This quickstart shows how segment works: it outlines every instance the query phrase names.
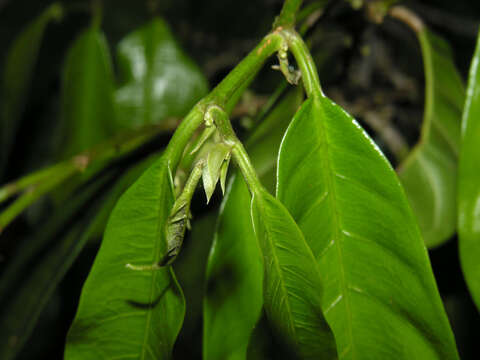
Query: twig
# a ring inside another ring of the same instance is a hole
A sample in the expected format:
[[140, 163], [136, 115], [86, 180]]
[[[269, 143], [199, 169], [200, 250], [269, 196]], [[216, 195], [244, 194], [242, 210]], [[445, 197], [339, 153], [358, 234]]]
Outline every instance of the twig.
[[403, 6], [394, 6], [389, 10], [388, 14], [392, 17], [397, 19], [405, 23], [410, 27], [417, 33], [421, 32], [424, 28], [424, 24], [422, 20], [413, 12], [407, 8]]
[[475, 20], [461, 17], [450, 12], [445, 11], [416, 2], [412, 2], [409, 6], [422, 16], [428, 22], [440, 27], [444, 28], [461, 35], [475, 38], [477, 34], [480, 23], [480, 19]]
[[302, 3], [302, 0], [285, 0], [280, 14], [275, 20], [273, 27], [275, 29], [281, 27], [286, 27], [284, 28], [292, 27], [295, 23], [296, 19], [296, 15]]
[[28, 175], [19, 179], [0, 188], [0, 203], [19, 193], [24, 191], [18, 199], [17, 199], [0, 214], [0, 233], [21, 213], [41, 197], [54, 189], [68, 179], [79, 173], [83, 172], [93, 165], [105, 162], [114, 159], [139, 147], [161, 132], [175, 129], [179, 121], [170, 119], [157, 126], [148, 126], [129, 134], [122, 134], [107, 142], [93, 148], [68, 160]]

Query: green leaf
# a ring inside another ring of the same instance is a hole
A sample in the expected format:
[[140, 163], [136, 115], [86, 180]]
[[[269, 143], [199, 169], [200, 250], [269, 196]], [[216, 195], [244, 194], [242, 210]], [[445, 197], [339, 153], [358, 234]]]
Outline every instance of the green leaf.
[[155, 161], [159, 159], [162, 153], [155, 153], [139, 161], [130, 168], [121, 170], [125, 171], [110, 189], [106, 195], [103, 205], [96, 215], [97, 218], [96, 225], [92, 231], [93, 237], [101, 239], [102, 238], [111, 213], [120, 197]]
[[455, 67], [450, 49], [447, 42], [425, 29], [417, 33], [421, 46], [423, 55], [426, 86], [425, 93], [425, 108], [420, 140], [409, 155], [398, 168], [398, 174], [410, 203], [419, 223], [427, 247], [434, 247], [446, 242], [456, 231], [456, 193], [457, 161], [460, 137], [460, 125], [464, 99], [464, 88], [460, 77]]
[[302, 359], [336, 358], [336, 349], [334, 337], [322, 313], [321, 304], [323, 293], [319, 270], [312, 252], [307, 244], [301, 231], [284, 206], [264, 189], [255, 189], [252, 201], [252, 216], [255, 232], [263, 253], [265, 273], [264, 278], [264, 297], [265, 307], [269, 320], [277, 331], [284, 337], [284, 341], [298, 353]]
[[465, 279], [476, 306], [480, 311], [480, 204], [480, 154], [478, 145], [480, 138], [480, 72], [478, 68], [480, 57], [480, 32], [476, 49], [471, 64], [466, 101], [462, 121], [462, 138], [459, 165], [458, 198], [458, 216], [459, 248], [461, 264]]
[[[128, 171], [116, 181], [113, 187], [115, 172], [100, 179], [72, 198], [53, 216], [47, 224], [42, 225], [42, 232], [28, 241], [18, 250], [18, 254], [8, 266], [0, 283], [0, 295], [2, 303], [2, 308], [0, 322], [0, 358], [5, 359], [13, 359], [22, 348], [35, 326], [40, 315], [55, 289], [89, 240], [97, 236], [99, 232], [103, 232], [106, 222], [105, 215], [110, 213], [121, 194], [140, 176], [142, 171], [152, 162], [152, 158], [147, 158]], [[24, 273], [28, 274], [26, 278]]]
[[185, 310], [183, 294], [170, 266], [151, 271], [135, 271], [127, 268], [125, 264], [147, 265], [157, 263], [166, 253], [165, 225], [174, 201], [173, 184], [167, 156], [162, 156], [135, 182], [119, 200], [109, 220], [102, 244], [90, 273], [83, 288], [76, 316], [68, 335], [65, 359], [110, 359], [120, 357], [129, 357], [137, 359], [170, 359], [172, 348], [182, 324]]
[[64, 129], [64, 142], [62, 152], [64, 157], [68, 157], [90, 148], [111, 136], [115, 131], [114, 90], [114, 83], [111, 60], [106, 40], [96, 25], [93, 25], [80, 34], [68, 52], [63, 75], [62, 104], [62, 118]]
[[202, 336], [199, 336], [199, 331], [202, 327], [203, 319], [203, 311], [205, 288], [205, 275], [207, 268], [207, 262], [213, 238], [217, 216], [216, 211], [206, 213], [195, 213], [192, 222], [192, 228], [191, 232], [187, 233], [185, 243], [183, 248], [173, 265], [178, 280], [184, 290], [185, 300], [188, 305], [186, 308], [185, 320], [174, 350], [174, 358], [182, 359], [181, 354], [185, 353], [192, 354], [192, 346], [195, 354], [200, 358], [202, 353]]
[[92, 212], [96, 210], [103, 195], [98, 193], [106, 181], [103, 181], [87, 190], [75, 199], [71, 199], [68, 205], [64, 207], [60, 213], [54, 215], [50, 221], [42, 227], [42, 232], [22, 244], [17, 255], [6, 269], [0, 284], [0, 291], [2, 302], [0, 322], [0, 358], [5, 359], [14, 359], [30, 336], [43, 309], [52, 295], [56, 287], [72, 264], [91, 235], [91, 227], [96, 222], [92, 220]]
[[17, 128], [18, 128], [28, 95], [29, 89], [45, 30], [49, 22], [53, 20], [59, 20], [62, 16], [63, 10], [60, 4], [54, 3], [28, 25], [15, 39], [8, 51], [5, 63], [5, 69], [3, 74], [1, 94], [2, 94], [2, 106], [0, 132], [1, 136], [0, 167], [0, 173], [2, 172], [7, 160], [9, 156], [10, 148], [14, 141]]
[[[263, 304], [263, 294], [262, 290], [263, 276], [262, 256], [253, 229], [250, 213], [250, 195], [242, 177], [236, 174], [231, 180], [223, 200], [207, 268], [207, 289], [204, 300], [204, 317], [203, 356], [205, 360], [224, 359], [245, 359], [251, 333], [260, 317]], [[253, 163], [261, 179], [274, 187], [276, 157], [282, 136], [296, 110], [304, 97], [300, 89], [295, 89], [286, 95], [258, 126], [247, 142], [247, 147]]]
[[283, 139], [279, 157], [277, 196], [290, 212], [302, 231], [318, 262], [323, 281], [322, 308], [336, 338], [339, 358], [354, 359], [454, 359], [458, 357], [454, 339], [434, 279], [425, 246], [400, 184], [392, 168], [378, 148], [355, 121], [341, 108], [320, 94], [318, 98], [307, 100], [294, 118]]
[[121, 126], [129, 127], [155, 123], [159, 123], [169, 117], [183, 117], [197, 101], [208, 92], [208, 84], [205, 77], [194, 63], [182, 50], [173, 36], [167, 24], [160, 18], [155, 18], [149, 23], [130, 34], [120, 42], [117, 53], [120, 75], [122, 83], [115, 96], [118, 110], [118, 115]]
[[235, 176], [230, 183], [223, 201], [219, 219], [207, 267], [207, 282], [206, 295], [204, 301], [204, 324], [203, 359], [245, 359], [249, 338], [254, 326], [258, 320], [263, 303], [262, 290], [263, 267], [261, 253], [253, 231], [250, 215], [250, 197], [246, 184], [240, 176]]

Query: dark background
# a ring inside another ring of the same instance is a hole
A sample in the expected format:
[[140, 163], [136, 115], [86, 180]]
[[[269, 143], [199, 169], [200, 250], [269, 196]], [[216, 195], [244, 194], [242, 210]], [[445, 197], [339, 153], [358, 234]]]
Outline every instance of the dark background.
[[[410, 145], [416, 143], [423, 113], [423, 68], [419, 47], [411, 30], [389, 18], [380, 26], [367, 21], [363, 11], [353, 11], [346, 2], [332, 0], [324, 16], [309, 33], [312, 40], [312, 51], [317, 59], [327, 58], [319, 68], [321, 80], [327, 94], [348, 108], [360, 103], [369, 109], [393, 109], [392, 122]], [[112, 50], [122, 37], [145, 23], [156, 13], [165, 17], [185, 50], [202, 67], [212, 87], [270, 30], [272, 20], [281, 8], [281, 0], [167, 0], [159, 1], [105, 0], [103, 28]], [[62, 23], [49, 26], [41, 50], [28, 103], [8, 166], [8, 171], [2, 183], [52, 162], [55, 157], [56, 129], [60, 89], [60, 74], [66, 51], [79, 31], [91, 21], [87, 1], [64, 1], [71, 9]], [[201, 304], [199, 299], [203, 290], [203, 271], [214, 225], [214, 215], [220, 200], [218, 194], [208, 207], [203, 206], [203, 197], [195, 205], [198, 223], [197, 231], [204, 234], [204, 242], [192, 244], [187, 237], [185, 248], [176, 266], [187, 297], [187, 318], [175, 350], [176, 359], [199, 358], [201, 353]], [[50, 301], [20, 359], [61, 359], [66, 332], [74, 315], [80, 290], [98, 246], [98, 241], [91, 243], [75, 263]], [[459, 265], [456, 238], [429, 253], [440, 291], [453, 326], [461, 356], [465, 359], [478, 359], [477, 337], [480, 332], [480, 318], [468, 294]], [[452, 47], [456, 63], [461, 74], [466, 79], [480, 20], [480, 1], [466, 0], [433, 0], [406, 3], [436, 32], [448, 40]], [[0, 65], [4, 60], [8, 46], [21, 29], [51, 2], [46, 0], [0, 0]], [[2, 268], [15, 253], [16, 240], [30, 234], [33, 229], [27, 220], [19, 218], [0, 242]], [[263, 96], [274, 90], [281, 77], [266, 68], [252, 87], [255, 95]], [[400, 73], [407, 81], [410, 87], [395, 90], [390, 77], [392, 73]], [[395, 158], [367, 122], [362, 123], [395, 164]], [[361, 108], [355, 115], [360, 121], [364, 120]]]

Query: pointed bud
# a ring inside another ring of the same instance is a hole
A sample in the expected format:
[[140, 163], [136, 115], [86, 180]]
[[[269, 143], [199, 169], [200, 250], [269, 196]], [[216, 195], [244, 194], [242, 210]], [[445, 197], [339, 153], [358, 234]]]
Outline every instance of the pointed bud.
[[205, 165], [202, 177], [203, 181], [204, 188], [206, 195], [207, 199], [207, 203], [209, 202], [220, 176], [222, 165], [227, 157], [229, 157], [230, 152], [231, 148], [226, 145], [221, 143], [218, 143], [211, 149], [207, 157], [206, 165]]

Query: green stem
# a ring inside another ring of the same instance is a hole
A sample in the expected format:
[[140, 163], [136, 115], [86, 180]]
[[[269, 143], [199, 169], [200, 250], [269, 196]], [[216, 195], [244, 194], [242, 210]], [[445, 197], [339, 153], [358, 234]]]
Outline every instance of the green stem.
[[302, 74], [302, 79], [306, 93], [309, 98], [314, 98], [323, 94], [318, 76], [317, 69], [309, 50], [304, 41], [296, 31], [291, 29], [288, 29], [281, 32], [288, 44], [289, 48], [296, 60], [299, 68]]
[[296, 15], [300, 8], [302, 4], [302, 0], [285, 0], [280, 15], [276, 19], [274, 23], [274, 28], [282, 27], [287, 28], [293, 27], [295, 25]]
[[204, 166], [204, 161], [200, 161], [195, 165], [186, 182], [180, 195], [176, 200], [171, 211], [170, 217], [175, 217], [176, 213], [178, 213], [181, 209], [185, 207], [188, 209], [190, 208], [190, 204], [196, 188], [200, 179], [201, 178]]
[[216, 105], [212, 105], [207, 109], [206, 117], [210, 117], [212, 118], [221, 137], [225, 144], [231, 147], [232, 156], [243, 175], [251, 193], [255, 192], [256, 189], [262, 188], [262, 185], [255, 170], [243, 145], [234, 132], [228, 117], [228, 115], [223, 109]]
[[0, 188], [0, 202], [4, 201], [16, 194], [25, 191], [22, 195], [3, 211], [0, 214], [0, 232], [28, 207], [38, 200], [39, 198], [48, 193], [75, 175], [99, 164], [106, 165], [112, 160], [117, 158], [139, 147], [147, 142], [159, 133], [168, 129], [175, 128], [177, 122], [173, 123], [171, 121], [163, 123], [161, 126], [149, 126], [142, 129], [131, 134], [123, 134], [82, 154], [76, 156], [68, 160], [28, 175], [14, 182], [8, 184]]
[[204, 120], [205, 113], [208, 106], [214, 104], [224, 108], [232, 109], [235, 104], [232, 98], [238, 100], [242, 92], [253, 79], [255, 74], [259, 71], [267, 59], [281, 48], [283, 37], [277, 32], [273, 32], [268, 35], [237, 65], [220, 83], [216, 88], [196, 105], [186, 117], [175, 132], [166, 150], [165, 156], [169, 159], [171, 168], [174, 173], [183, 153], [185, 147], [193, 134], [198, 127]]
[[158, 270], [167, 265], [170, 265], [175, 259], [180, 251], [182, 245], [186, 230], [189, 225], [190, 211], [190, 204], [196, 188], [203, 172], [204, 165], [204, 161], [202, 160], [197, 162], [188, 178], [180, 196], [176, 200], [171, 210], [166, 226], [166, 230], [167, 252], [161, 260], [152, 264], [142, 265], [126, 264], [126, 268], [136, 271], [151, 271]]
[[27, 175], [14, 182], [4, 185], [0, 190], [0, 204], [16, 194], [28, 188], [37, 184], [45, 179], [47, 179], [52, 176], [56, 176], [57, 173], [63, 165], [63, 163], [61, 163], [38, 171]]
[[[263, 38], [261, 42], [223, 79], [217, 87], [194, 107], [177, 128], [168, 145], [164, 155], [169, 160], [169, 164], [173, 172], [175, 172], [184, 150], [194, 132], [203, 121], [207, 107], [213, 104], [228, 111], [232, 109], [236, 102], [269, 57], [276, 52], [280, 50], [285, 43], [284, 34], [297, 34], [293, 31], [281, 34], [281, 29], [277, 29]], [[79, 170], [78, 161], [66, 165], [67, 171], [60, 171], [50, 180], [34, 188], [34, 190], [22, 196], [18, 199], [0, 215], [0, 231], [28, 206]], [[250, 185], [260, 184], [257, 176], [242, 145], [235, 136], [236, 141], [232, 153], [242, 170]], [[286, 0], [281, 13], [275, 22], [284, 26], [293, 26], [295, 19], [295, 15], [301, 5], [302, 0]], [[94, 152], [79, 158], [87, 166], [94, 157], [104, 158], [116, 153], [116, 147], [112, 150], [108, 146], [106, 151], [100, 151], [100, 155]], [[309, 52], [302, 40], [292, 35], [292, 52], [297, 53], [303, 52], [309, 56]], [[101, 9], [97, 8], [94, 24], [98, 24], [101, 17]], [[10, 196], [14, 193], [11, 188], [4, 190], [4, 196]], [[301, 70], [308, 61], [303, 64], [298, 59]], [[304, 78], [310, 85], [308, 73]], [[22, 185], [23, 190], [29, 185]], [[307, 89], [311, 89], [315, 86], [311, 85]], [[39, 176], [36, 180], [45, 178]], [[228, 125], [232, 128], [227, 117]], [[32, 181], [31, 177], [26, 183]], [[94, 4], [100, 3], [94, 0]]]
[[56, 169], [55, 176], [51, 178], [48, 182], [41, 183], [41, 184], [24, 193], [4, 211], [0, 215], [0, 233], [21, 213], [29, 206], [42, 196], [47, 193], [78, 171], [73, 162], [63, 164]]
[[92, 22], [92, 27], [99, 29], [102, 21], [103, 11], [103, 5], [102, 0], [92, 0], [92, 15], [93, 13]]
[[175, 129], [179, 121], [167, 121], [158, 126], [147, 126], [134, 132], [117, 136], [112, 139], [68, 160], [37, 171], [7, 184], [0, 188], [0, 203], [5, 201], [24, 190], [38, 185], [42, 182], [52, 180], [58, 175], [62, 173], [65, 167], [71, 167], [78, 172], [84, 171], [93, 165], [113, 159], [125, 154], [139, 147], [147, 142], [161, 132]]

